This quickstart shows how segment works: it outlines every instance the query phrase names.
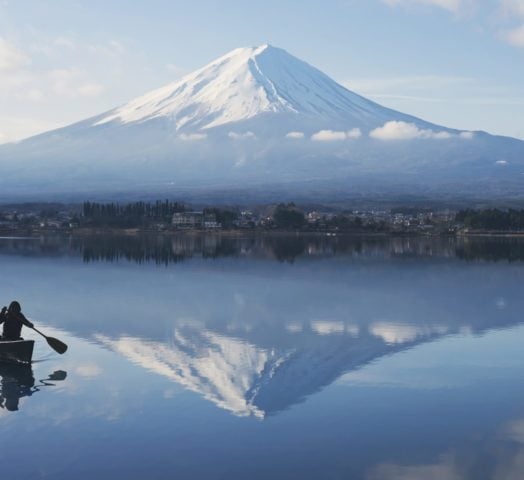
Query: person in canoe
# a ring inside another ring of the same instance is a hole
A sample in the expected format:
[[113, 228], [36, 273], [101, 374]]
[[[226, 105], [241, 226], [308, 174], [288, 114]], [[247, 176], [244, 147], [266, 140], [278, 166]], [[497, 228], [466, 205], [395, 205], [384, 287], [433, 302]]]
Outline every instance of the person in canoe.
[[28, 320], [22, 313], [20, 303], [16, 301], [10, 302], [9, 308], [3, 307], [0, 313], [0, 325], [3, 324], [3, 333], [0, 339], [4, 341], [17, 340], [21, 339], [21, 330], [24, 325], [30, 328], [33, 328], [33, 323]]

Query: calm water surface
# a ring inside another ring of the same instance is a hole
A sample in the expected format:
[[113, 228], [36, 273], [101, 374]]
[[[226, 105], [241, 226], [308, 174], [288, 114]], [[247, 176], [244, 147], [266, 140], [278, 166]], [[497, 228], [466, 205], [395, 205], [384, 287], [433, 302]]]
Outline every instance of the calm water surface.
[[507, 480], [524, 478], [524, 242], [515, 240], [447, 240], [307, 238], [252, 239], [103, 237], [79, 239], [0, 239], [1, 302], [19, 299], [27, 316], [46, 332], [69, 343], [69, 351], [60, 358], [39, 339], [32, 368], [23, 369], [0, 365], [0, 475], [6, 479], [226, 479]]

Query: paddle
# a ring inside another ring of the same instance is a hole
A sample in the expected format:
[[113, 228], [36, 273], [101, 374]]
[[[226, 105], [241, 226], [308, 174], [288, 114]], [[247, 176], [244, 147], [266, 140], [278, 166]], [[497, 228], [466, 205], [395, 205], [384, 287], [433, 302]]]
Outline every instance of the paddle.
[[33, 326], [32, 329], [45, 338], [49, 346], [57, 352], [57, 353], [62, 354], [66, 352], [68, 348], [66, 344], [55, 338], [46, 336], [46, 335], [41, 332]]

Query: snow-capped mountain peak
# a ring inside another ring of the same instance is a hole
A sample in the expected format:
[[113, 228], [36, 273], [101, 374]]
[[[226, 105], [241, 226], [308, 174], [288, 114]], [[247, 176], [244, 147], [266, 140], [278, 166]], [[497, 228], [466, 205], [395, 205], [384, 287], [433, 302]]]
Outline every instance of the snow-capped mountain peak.
[[100, 125], [115, 121], [123, 123], [142, 122], [160, 117], [169, 117], [177, 129], [203, 130], [252, 118], [260, 114], [281, 112], [338, 118], [347, 116], [348, 110], [354, 114], [366, 115], [377, 109], [380, 117], [387, 110], [349, 91], [318, 70], [281, 49], [266, 44], [262, 46], [236, 49], [177, 81], [138, 98], [97, 118], [95, 125]]
[[495, 192], [502, 196], [515, 195], [520, 198], [523, 190], [524, 142], [515, 139], [491, 136], [482, 132], [465, 132], [437, 125], [382, 106], [350, 91], [317, 69], [281, 49], [268, 45], [236, 49], [177, 81], [95, 117], [12, 144], [0, 145], [1, 172], [4, 185], [1, 195], [12, 200], [12, 195], [70, 195], [83, 199], [92, 195], [132, 192], [151, 195], [185, 196], [189, 192], [205, 192], [205, 199], [212, 192], [223, 200], [223, 192], [236, 188], [250, 201], [257, 195], [266, 200], [311, 198], [312, 191], [319, 202], [319, 191], [327, 201], [351, 195], [415, 192], [460, 192], [460, 199], [467, 192], [476, 198], [479, 192]]

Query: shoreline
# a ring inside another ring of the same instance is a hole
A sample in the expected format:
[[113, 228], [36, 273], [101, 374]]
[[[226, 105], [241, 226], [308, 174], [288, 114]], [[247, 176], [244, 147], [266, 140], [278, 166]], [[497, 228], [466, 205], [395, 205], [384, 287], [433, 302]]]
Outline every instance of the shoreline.
[[74, 229], [12, 229], [0, 230], [0, 237], [7, 238], [35, 238], [41, 236], [59, 236], [76, 237], [99, 236], [164, 236], [168, 237], [185, 236], [218, 236], [235, 238], [242, 237], [287, 237], [291, 236], [302, 237], [366, 237], [397, 238], [401, 237], [412, 238], [524, 238], [524, 232], [482, 231], [464, 231], [435, 233], [411, 231], [394, 231], [384, 232], [362, 231], [320, 231], [290, 230], [234, 229], [230, 230], [214, 229], [168, 229], [164, 230], [132, 228], [78, 228]]

